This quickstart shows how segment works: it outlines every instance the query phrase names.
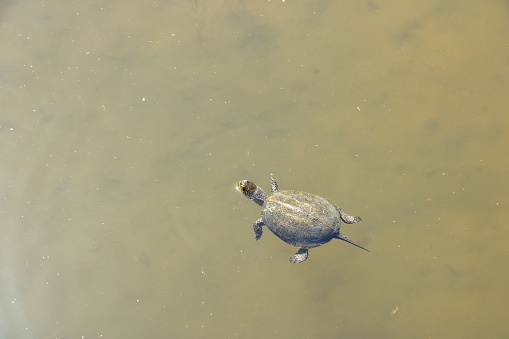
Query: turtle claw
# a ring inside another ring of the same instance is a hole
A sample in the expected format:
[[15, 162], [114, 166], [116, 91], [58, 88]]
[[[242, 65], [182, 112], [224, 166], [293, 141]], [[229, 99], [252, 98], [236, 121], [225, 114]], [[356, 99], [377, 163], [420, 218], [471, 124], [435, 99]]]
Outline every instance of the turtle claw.
[[304, 248], [300, 248], [298, 252], [297, 252], [292, 256], [290, 258], [290, 262], [293, 263], [298, 263], [302, 262], [306, 260], [308, 256], [308, 249]]

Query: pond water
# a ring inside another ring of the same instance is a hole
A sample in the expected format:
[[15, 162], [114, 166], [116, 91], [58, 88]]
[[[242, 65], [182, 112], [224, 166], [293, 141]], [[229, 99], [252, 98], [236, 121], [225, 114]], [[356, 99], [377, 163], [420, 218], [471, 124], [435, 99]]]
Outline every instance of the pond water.
[[[328, 1], [200, 1], [45, 1], [5, 1], [0, 4], [0, 159], [0, 338], [509, 338], [508, 208], [509, 82], [509, 3], [505, 1]], [[283, 188], [312, 192], [333, 200], [349, 214], [361, 216], [364, 222], [340, 227], [343, 234], [372, 251], [368, 253], [339, 240], [311, 250], [308, 260], [297, 265], [287, 260], [296, 251], [268, 231], [256, 242], [251, 223], [260, 216], [260, 208], [234, 189], [238, 180], [250, 179], [268, 191], [272, 174]]]

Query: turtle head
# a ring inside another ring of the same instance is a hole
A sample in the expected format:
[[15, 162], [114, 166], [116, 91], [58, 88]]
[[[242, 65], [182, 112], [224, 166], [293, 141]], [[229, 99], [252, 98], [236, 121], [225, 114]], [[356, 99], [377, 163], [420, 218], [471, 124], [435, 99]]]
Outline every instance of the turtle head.
[[267, 196], [263, 189], [258, 186], [252, 182], [247, 180], [241, 180], [237, 185], [237, 189], [241, 192], [248, 198], [252, 200], [256, 203], [262, 207], [267, 199]]

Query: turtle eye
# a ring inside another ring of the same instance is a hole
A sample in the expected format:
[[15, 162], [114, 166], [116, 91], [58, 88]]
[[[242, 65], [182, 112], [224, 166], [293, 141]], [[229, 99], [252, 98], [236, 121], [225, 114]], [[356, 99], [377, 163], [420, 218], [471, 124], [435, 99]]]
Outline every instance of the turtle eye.
[[242, 181], [240, 181], [239, 183], [238, 181], [237, 188], [238, 190], [242, 192], [244, 191], [244, 185]]

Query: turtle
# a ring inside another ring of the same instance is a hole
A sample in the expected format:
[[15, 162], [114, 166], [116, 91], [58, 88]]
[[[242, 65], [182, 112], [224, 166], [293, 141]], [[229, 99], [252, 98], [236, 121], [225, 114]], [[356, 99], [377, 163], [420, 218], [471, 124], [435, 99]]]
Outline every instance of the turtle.
[[256, 240], [261, 238], [263, 231], [262, 226], [266, 226], [278, 237], [285, 242], [300, 249], [290, 258], [290, 263], [300, 263], [308, 259], [308, 249], [320, 246], [334, 239], [340, 239], [369, 252], [369, 250], [349, 239], [339, 232], [341, 221], [350, 224], [362, 221], [361, 217], [348, 215], [331, 201], [317, 195], [301, 191], [289, 190], [279, 190], [277, 182], [271, 176], [271, 195], [267, 195], [264, 190], [251, 181], [245, 180], [238, 182], [237, 187], [244, 195], [262, 207], [261, 213], [262, 217], [253, 223], [253, 227]]

